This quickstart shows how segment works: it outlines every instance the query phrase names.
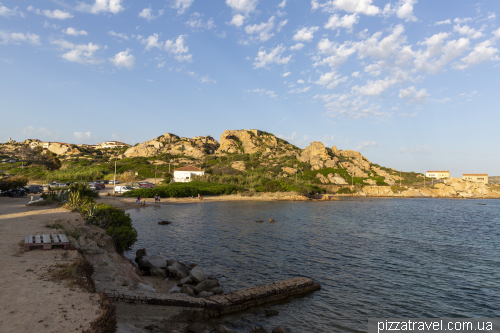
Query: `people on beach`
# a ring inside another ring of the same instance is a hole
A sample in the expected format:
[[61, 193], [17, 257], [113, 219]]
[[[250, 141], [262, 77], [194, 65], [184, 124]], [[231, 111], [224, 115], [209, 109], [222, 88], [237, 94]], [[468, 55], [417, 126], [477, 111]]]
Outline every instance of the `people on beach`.
[[161, 199], [160, 195], [157, 196], [158, 202], [159, 205], [160, 203], [160, 199]]
[[203, 198], [198, 192], [198, 200], [203, 200]]
[[155, 194], [154, 199], [155, 199], [155, 203], [159, 202], [158, 201], [158, 194]]
[[140, 204], [142, 199], [140, 195], [137, 197], [136, 203]]

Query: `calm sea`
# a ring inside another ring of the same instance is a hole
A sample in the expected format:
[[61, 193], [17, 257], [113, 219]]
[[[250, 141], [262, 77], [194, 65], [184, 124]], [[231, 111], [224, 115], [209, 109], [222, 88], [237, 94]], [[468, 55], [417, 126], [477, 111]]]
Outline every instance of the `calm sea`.
[[[225, 292], [299, 276], [309, 277], [320, 283], [323, 289], [308, 296], [271, 307], [281, 312], [278, 316], [266, 318], [255, 313], [241, 314], [234, 319], [237, 332], [248, 332], [251, 326], [262, 325], [269, 329], [282, 325], [294, 332], [366, 332], [367, 318], [478, 317], [500, 317], [500, 200], [393, 199], [348, 199], [338, 202], [224, 202], [166, 205], [129, 210], [140, 239], [127, 256], [133, 260], [137, 248], [145, 247], [149, 254], [160, 254], [188, 263], [197, 263], [209, 274], [217, 276]], [[172, 225], [157, 225], [162, 220], [172, 221]], [[267, 223], [271, 217], [276, 223]], [[266, 223], [255, 223], [262, 219]]]

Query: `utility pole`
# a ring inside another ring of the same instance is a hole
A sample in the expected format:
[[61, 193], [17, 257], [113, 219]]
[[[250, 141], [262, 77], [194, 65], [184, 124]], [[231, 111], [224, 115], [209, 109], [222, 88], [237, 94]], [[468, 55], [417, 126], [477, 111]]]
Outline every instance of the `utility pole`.
[[115, 168], [114, 173], [113, 188], [113, 193], [115, 196], [116, 192], [116, 163], [117, 161], [115, 157]]

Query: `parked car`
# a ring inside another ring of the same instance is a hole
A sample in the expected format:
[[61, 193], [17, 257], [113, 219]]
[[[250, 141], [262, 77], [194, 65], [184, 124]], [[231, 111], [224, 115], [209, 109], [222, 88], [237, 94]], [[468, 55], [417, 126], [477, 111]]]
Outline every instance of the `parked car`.
[[43, 187], [43, 191], [50, 191], [50, 184], [44, 184]]
[[120, 181], [116, 180], [111, 180], [110, 179], [109, 184], [120, 184]]
[[16, 188], [18, 189], [13, 189], [5, 191], [2, 191], [1, 194], [2, 196], [17, 197], [26, 197], [27, 195], [27, 191], [23, 188]]
[[96, 181], [95, 183], [94, 181], [94, 185], [100, 187], [102, 189], [106, 188], [105, 187], [105, 184], [104, 183], [100, 181]]
[[105, 184], [109, 184], [109, 180], [103, 180], [104, 185]]
[[97, 191], [101, 190], [101, 187], [94, 184], [95, 185], [91, 185], [89, 188], [92, 190]]
[[43, 186], [39, 185], [29, 185], [25, 187], [25, 191], [26, 190], [28, 194], [31, 193], [37, 194], [43, 192], [44, 190]]
[[138, 185], [140, 186], [138, 187], [143, 188], [153, 188], [154, 186], [155, 185], [144, 183]]
[[133, 190], [133, 189], [127, 186], [115, 186], [115, 192], [118, 193], [122, 193]]

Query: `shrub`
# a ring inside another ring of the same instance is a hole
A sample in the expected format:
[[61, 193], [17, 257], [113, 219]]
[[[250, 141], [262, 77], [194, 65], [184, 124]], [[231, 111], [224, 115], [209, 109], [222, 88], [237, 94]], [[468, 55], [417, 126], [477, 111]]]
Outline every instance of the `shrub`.
[[26, 186], [28, 182], [28, 178], [24, 177], [12, 177], [4, 180], [0, 180], [0, 190], [4, 191], [7, 190], [13, 189]]
[[342, 188], [338, 190], [337, 193], [338, 194], [352, 194], [355, 192], [348, 188]]
[[235, 192], [239, 189], [236, 186], [225, 184], [210, 183], [206, 182], [193, 181], [188, 183], [173, 183], [166, 186], [143, 189], [137, 189], [124, 193], [124, 196], [131, 197], [136, 197], [140, 196], [146, 198], [153, 198], [157, 192], [162, 197], [187, 197], [201, 195], [216, 195], [237, 193]]

